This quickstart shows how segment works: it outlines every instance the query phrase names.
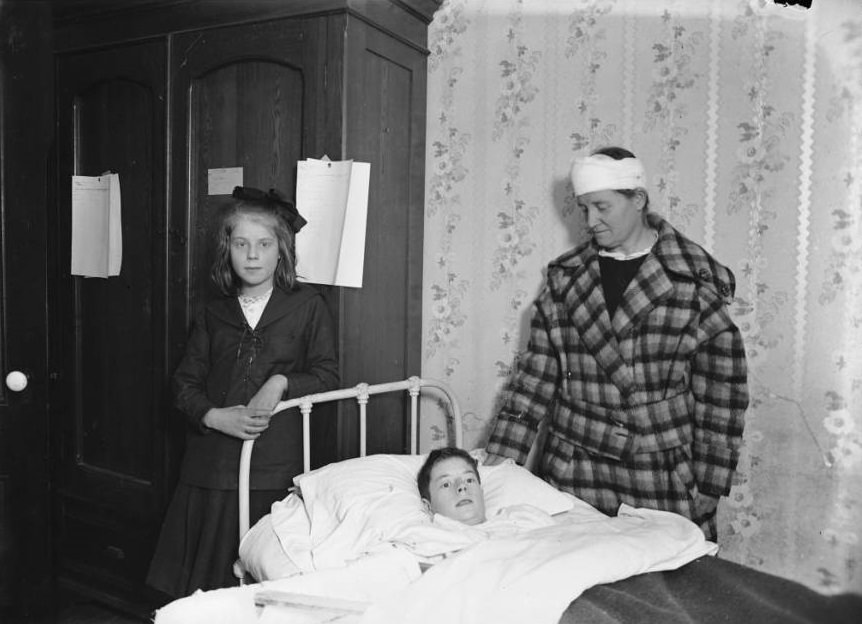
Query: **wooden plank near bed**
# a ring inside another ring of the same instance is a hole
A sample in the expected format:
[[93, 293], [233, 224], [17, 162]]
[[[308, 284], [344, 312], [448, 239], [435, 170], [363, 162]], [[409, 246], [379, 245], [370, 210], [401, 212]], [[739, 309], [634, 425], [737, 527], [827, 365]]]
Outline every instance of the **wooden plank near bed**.
[[303, 612], [324, 612], [334, 619], [326, 621], [336, 621], [344, 623], [352, 620], [351, 616], [359, 616], [370, 606], [368, 602], [356, 601], [272, 590], [264, 590], [255, 594], [254, 601], [256, 607], [280, 607], [294, 611]]

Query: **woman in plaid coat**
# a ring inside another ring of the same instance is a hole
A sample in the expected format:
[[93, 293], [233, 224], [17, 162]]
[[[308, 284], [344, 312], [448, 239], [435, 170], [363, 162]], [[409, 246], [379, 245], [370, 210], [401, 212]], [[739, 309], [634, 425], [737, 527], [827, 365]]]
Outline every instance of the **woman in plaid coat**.
[[716, 541], [716, 511], [719, 498], [728, 494], [738, 460], [748, 399], [746, 362], [742, 338], [727, 311], [735, 286], [733, 274], [659, 216], [649, 214], [644, 169], [630, 151], [608, 147], [576, 162], [571, 173], [579, 205], [584, 211], [592, 240], [549, 263], [545, 287], [536, 300], [528, 346], [508, 384], [486, 449], [492, 463], [509, 456], [524, 464], [542, 420], [547, 420], [547, 433], [539, 459], [540, 474], [549, 482], [613, 516], [621, 503], [679, 513], [699, 524], [708, 538]]

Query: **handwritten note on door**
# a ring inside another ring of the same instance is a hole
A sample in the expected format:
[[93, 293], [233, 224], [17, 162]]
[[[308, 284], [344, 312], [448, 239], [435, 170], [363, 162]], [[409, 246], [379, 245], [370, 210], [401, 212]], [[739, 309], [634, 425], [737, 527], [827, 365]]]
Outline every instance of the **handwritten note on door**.
[[332, 161], [325, 159], [307, 159], [298, 163], [297, 182], [297, 209], [309, 222], [297, 236], [297, 272], [301, 281], [320, 284], [354, 287], [362, 286], [370, 172], [370, 164], [352, 161]]

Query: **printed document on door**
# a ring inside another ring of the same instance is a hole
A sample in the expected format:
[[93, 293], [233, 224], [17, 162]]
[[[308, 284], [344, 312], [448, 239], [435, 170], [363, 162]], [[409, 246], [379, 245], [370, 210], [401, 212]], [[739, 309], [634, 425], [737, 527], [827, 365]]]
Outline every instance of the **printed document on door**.
[[119, 275], [122, 263], [122, 241], [121, 204], [119, 174], [110, 173], [99, 176], [71, 176], [72, 209], [71, 274], [80, 276], [105, 278]]

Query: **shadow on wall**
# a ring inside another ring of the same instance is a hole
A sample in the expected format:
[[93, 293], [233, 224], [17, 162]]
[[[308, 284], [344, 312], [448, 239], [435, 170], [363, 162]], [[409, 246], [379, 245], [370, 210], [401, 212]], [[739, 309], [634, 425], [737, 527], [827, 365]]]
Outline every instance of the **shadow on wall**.
[[[582, 212], [577, 206], [570, 179], [567, 175], [553, 178], [551, 188], [552, 200], [561, 227], [567, 231], [567, 246], [564, 252], [574, 248], [587, 240], [587, 231]], [[521, 312], [518, 324], [518, 334], [521, 338], [520, 342], [525, 348], [530, 332], [530, 325], [534, 309], [533, 305], [527, 305]], [[534, 300], [540, 293], [547, 278], [547, 264], [555, 258], [550, 256], [542, 258], [541, 278], [537, 280], [530, 301]], [[504, 385], [494, 398], [493, 414], [498, 412], [504, 398]], [[511, 363], [511, 375], [515, 371], [521, 350]], [[527, 466], [532, 468], [532, 463], [535, 459], [532, 454]], [[534, 446], [534, 455], [535, 448], [541, 444], [539, 440]]]
[[570, 178], [567, 174], [563, 177], [555, 177], [552, 182], [552, 200], [561, 223], [568, 233], [569, 248], [573, 248], [587, 240], [587, 230], [582, 211], [577, 206]]

